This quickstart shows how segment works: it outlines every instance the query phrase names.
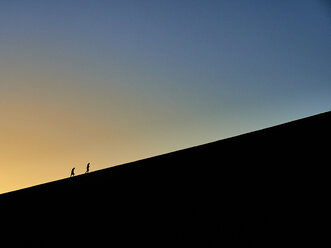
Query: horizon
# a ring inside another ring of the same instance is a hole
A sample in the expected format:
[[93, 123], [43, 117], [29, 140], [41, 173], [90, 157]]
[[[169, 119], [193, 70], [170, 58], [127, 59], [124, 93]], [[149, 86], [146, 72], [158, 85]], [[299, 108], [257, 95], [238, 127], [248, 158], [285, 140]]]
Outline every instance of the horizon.
[[[75, 173], [73, 177], [87, 175], [91, 173], [98, 172], [105, 170], [110, 169], [114, 167], [125, 165], [134, 164], [138, 162], [142, 162], [146, 160], [152, 159], [161, 156], [166, 156], [170, 154], [176, 153], [194, 148], [206, 146], [223, 141], [230, 139], [237, 139], [241, 137], [243, 135], [250, 135], [259, 132], [264, 132], [271, 128], [271, 129], [280, 127], [286, 125], [290, 125], [295, 122], [304, 120], [308, 118], [315, 118], [321, 115], [330, 114], [331, 110], [326, 112], [320, 113], [306, 117], [301, 118], [287, 122], [278, 124], [270, 127], [266, 127], [258, 130], [253, 130], [249, 132], [241, 134], [236, 135], [222, 139], [201, 144], [194, 146], [188, 147], [181, 149], [161, 154], [157, 154], [150, 157], [142, 158], [137, 160], [126, 162], [122, 164], [113, 165], [108, 167], [101, 168], [101, 169], [85, 171], [79, 173]], [[41, 184], [30, 185], [26, 187], [17, 189], [10, 191], [4, 192], [0, 192], [0, 195], [8, 193], [13, 193], [17, 191], [28, 189], [36, 187], [45, 185], [46, 184], [53, 183], [64, 180], [69, 179], [73, 176], [71, 175], [66, 177], [60, 178], [50, 181], [39, 183]], [[90, 165], [90, 162], [87, 164]]]
[[259, 0], [251, 1], [148, 1], [90, 1], [60, 0], [55, 4], [51, 1], [33, 0], [26, 2], [5, 0], [0, 2], [0, 29], [3, 34], [0, 38], [0, 111], [1, 115], [0, 130], [0, 194], [68, 177], [72, 168], [76, 166], [77, 174], [84, 171], [87, 163], [91, 163], [91, 171], [98, 170], [227, 138], [321, 113], [329, 111], [331, 106], [331, 48], [331, 11], [326, 1], [282, 1], [268, 2]]

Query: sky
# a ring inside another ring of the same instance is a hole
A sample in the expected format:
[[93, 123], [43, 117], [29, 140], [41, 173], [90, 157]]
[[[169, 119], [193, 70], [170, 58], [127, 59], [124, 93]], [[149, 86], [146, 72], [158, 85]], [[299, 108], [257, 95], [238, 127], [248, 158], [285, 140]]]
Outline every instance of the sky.
[[331, 110], [331, 4], [325, 0], [235, 0], [170, 0], [166, 1], [152, 0], [113, 1], [109, 0], [0, 0], [0, 193], [68, 177], [72, 168], [76, 168], [76, 175], [84, 173], [88, 162], [92, 171], [218, 140]]

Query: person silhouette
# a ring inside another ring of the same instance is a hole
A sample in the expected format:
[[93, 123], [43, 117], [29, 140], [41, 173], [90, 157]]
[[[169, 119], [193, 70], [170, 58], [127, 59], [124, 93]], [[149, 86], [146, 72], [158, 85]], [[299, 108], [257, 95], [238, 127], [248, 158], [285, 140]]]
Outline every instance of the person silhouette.
[[71, 177], [75, 176], [74, 169], [75, 171], [75, 167], [71, 170], [71, 174], [70, 177]]
[[88, 163], [86, 168], [86, 172], [84, 173], [88, 173], [89, 172], [90, 164], [91, 163]]

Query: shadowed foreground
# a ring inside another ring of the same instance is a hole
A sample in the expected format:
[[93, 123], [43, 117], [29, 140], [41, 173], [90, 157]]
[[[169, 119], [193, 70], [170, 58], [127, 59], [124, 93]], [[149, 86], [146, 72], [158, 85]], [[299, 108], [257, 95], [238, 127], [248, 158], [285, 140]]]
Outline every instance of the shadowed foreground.
[[327, 241], [328, 233], [324, 225], [329, 223], [327, 202], [329, 197], [328, 185], [330, 175], [326, 173], [330, 163], [329, 156], [330, 152], [329, 143], [331, 139], [331, 111], [319, 115], [227, 139], [131, 163], [0, 195], [1, 219], [1, 239], [10, 246], [31, 247], [40, 246], [55, 247], [71, 245], [76, 247], [86, 245], [114, 247], [282, 247], [316, 246]]

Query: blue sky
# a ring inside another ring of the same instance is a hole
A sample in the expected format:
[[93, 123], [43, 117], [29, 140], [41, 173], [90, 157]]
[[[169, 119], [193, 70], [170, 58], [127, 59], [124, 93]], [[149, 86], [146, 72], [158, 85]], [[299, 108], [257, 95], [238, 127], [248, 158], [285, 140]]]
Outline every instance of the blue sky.
[[[3, 173], [12, 182], [4, 181], [3, 191], [65, 176], [74, 163], [82, 164], [92, 159], [95, 170], [109, 166], [216, 140], [330, 110], [331, 102], [331, 8], [327, 1], [300, 0], [286, 1], [247, 0], [205, 1], [78, 1], [74, 0], [58, 1], [0, 1], [0, 83], [1, 114], [4, 121], [0, 126], [0, 134], [4, 137], [1, 149], [6, 154], [0, 162]], [[32, 166], [41, 173], [30, 175], [26, 170]]]

